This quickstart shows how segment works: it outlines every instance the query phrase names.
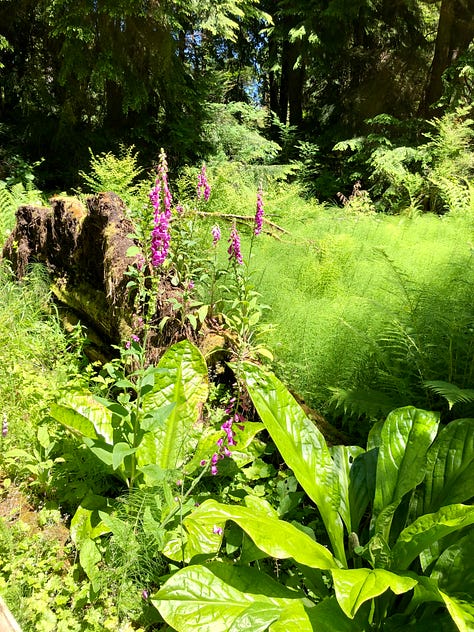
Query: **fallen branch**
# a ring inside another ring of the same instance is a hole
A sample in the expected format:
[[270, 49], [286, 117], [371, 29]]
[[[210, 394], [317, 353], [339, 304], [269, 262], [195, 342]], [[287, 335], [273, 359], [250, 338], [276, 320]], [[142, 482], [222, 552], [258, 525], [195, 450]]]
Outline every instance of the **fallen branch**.
[[[255, 217], [228, 213], [210, 213], [203, 211], [197, 211], [197, 214], [209, 218], [213, 218], [234, 219], [238, 221], [247, 223], [250, 222], [254, 222]], [[263, 222], [267, 224], [271, 227], [280, 232], [286, 234], [290, 234], [287, 230], [278, 225], [264, 217]]]

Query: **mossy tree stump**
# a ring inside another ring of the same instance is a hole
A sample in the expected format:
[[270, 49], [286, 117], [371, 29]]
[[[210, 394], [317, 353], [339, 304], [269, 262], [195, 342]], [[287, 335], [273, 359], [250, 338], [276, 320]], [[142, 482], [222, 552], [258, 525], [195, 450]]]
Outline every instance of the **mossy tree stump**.
[[[30, 264], [36, 261], [44, 264], [50, 276], [52, 291], [61, 302], [76, 313], [83, 322], [101, 337], [106, 344], [117, 344], [130, 337], [133, 311], [133, 300], [127, 287], [129, 278], [126, 274], [128, 267], [134, 263], [135, 258], [126, 256], [128, 249], [135, 244], [130, 236], [134, 229], [131, 221], [127, 218], [124, 202], [114, 193], [108, 192], [89, 197], [85, 206], [75, 198], [55, 197], [50, 200], [50, 207], [28, 205], [20, 206], [16, 214], [16, 225], [3, 250], [3, 257], [11, 262], [14, 273], [20, 279], [24, 277]], [[152, 343], [156, 347], [163, 347], [186, 336], [186, 331], [180, 331], [177, 322], [171, 322], [158, 341], [156, 335]], [[168, 303], [162, 298], [170, 291], [175, 297], [178, 290], [167, 286], [166, 279], [162, 279], [160, 297], [156, 305], [155, 321], [166, 314]]]

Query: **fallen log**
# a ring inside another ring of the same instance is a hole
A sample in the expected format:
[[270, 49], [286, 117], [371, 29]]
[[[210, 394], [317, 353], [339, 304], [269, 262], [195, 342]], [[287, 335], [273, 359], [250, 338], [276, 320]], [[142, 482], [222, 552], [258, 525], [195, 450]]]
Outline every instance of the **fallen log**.
[[[126, 284], [131, 280], [126, 274], [127, 270], [135, 261], [135, 257], [126, 256], [128, 249], [136, 244], [130, 236], [134, 230], [131, 221], [127, 218], [125, 204], [115, 193], [107, 192], [87, 198], [85, 206], [77, 198], [59, 197], [50, 198], [51, 207], [27, 205], [19, 206], [16, 215], [16, 224], [3, 249], [3, 257], [11, 262], [12, 269], [18, 279], [24, 278], [30, 264], [38, 262], [44, 265], [50, 275], [52, 292], [61, 303], [76, 314], [89, 331], [93, 340], [92, 353], [97, 350], [97, 335], [103, 344], [103, 351], [130, 338], [134, 308], [133, 299]], [[181, 291], [162, 278], [160, 285], [154, 316], [156, 323], [165, 316], [169, 316], [166, 326], [161, 332], [155, 331], [151, 343], [153, 359], [168, 345], [190, 335], [173, 316], [167, 297], [179, 297]], [[86, 347], [86, 352], [91, 352], [91, 348]]]

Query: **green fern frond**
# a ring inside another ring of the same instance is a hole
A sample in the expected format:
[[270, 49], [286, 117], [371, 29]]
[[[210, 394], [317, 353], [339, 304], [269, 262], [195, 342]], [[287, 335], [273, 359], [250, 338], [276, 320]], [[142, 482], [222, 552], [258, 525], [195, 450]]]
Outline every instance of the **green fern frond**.
[[357, 151], [361, 150], [363, 146], [365, 141], [365, 137], [360, 136], [362, 137], [358, 137], [341, 141], [335, 144], [332, 151], [347, 151], [345, 150]]
[[4, 241], [9, 231], [13, 229], [15, 222], [15, 214], [18, 207], [24, 204], [29, 204], [42, 205], [42, 193], [31, 185], [27, 187], [21, 183], [17, 183], [10, 187], [7, 186], [5, 182], [1, 181], [0, 184], [0, 245]]
[[112, 191], [118, 195], [127, 203], [139, 190], [140, 186], [137, 182], [138, 177], [143, 174], [143, 169], [138, 166], [138, 154], [133, 152], [135, 146], [126, 147], [121, 144], [119, 154], [117, 157], [112, 152], [102, 153], [96, 156], [89, 147], [90, 157], [90, 174], [80, 170], [79, 174], [91, 192], [96, 193], [108, 191]]
[[450, 410], [456, 403], [470, 403], [474, 402], [474, 389], [462, 389], [451, 383], [442, 381], [425, 381], [424, 384], [430, 390], [447, 400]]
[[432, 201], [438, 199], [447, 211], [458, 213], [468, 213], [472, 207], [472, 187], [463, 179], [458, 178], [454, 176], [447, 177], [433, 173], [428, 179], [430, 184]]
[[14, 206], [10, 190], [5, 186], [0, 186], [0, 239], [2, 242], [6, 235], [6, 231], [12, 227], [14, 220]]
[[343, 410], [345, 414], [360, 418], [362, 417], [375, 418], [386, 415], [397, 406], [396, 402], [382, 392], [369, 389], [357, 388], [346, 389], [333, 387], [328, 388], [333, 393], [328, 403], [336, 409]]

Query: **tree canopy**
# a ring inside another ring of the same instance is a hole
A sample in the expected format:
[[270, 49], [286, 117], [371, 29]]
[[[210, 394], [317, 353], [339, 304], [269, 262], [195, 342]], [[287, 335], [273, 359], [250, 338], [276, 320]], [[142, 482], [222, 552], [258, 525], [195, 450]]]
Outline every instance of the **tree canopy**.
[[449, 77], [452, 97], [473, 89], [462, 70], [472, 62], [472, 43], [474, 36], [474, 0], [265, 0], [144, 0], [1, 0], [0, 5], [0, 132], [2, 136], [2, 173], [8, 168], [8, 155], [20, 154], [29, 161], [45, 158], [44, 181], [69, 183], [88, 160], [90, 146], [96, 151], [108, 150], [119, 143], [135, 144], [145, 161], [152, 161], [159, 147], [166, 144], [172, 165], [205, 157], [211, 148], [203, 130], [215, 111], [209, 104], [223, 104], [235, 101], [256, 105], [267, 110], [267, 134], [274, 140], [281, 140], [281, 127], [289, 126], [297, 138], [318, 142], [322, 136], [333, 143], [362, 130], [366, 119], [384, 113], [401, 118], [437, 115], [449, 105], [443, 77]]

